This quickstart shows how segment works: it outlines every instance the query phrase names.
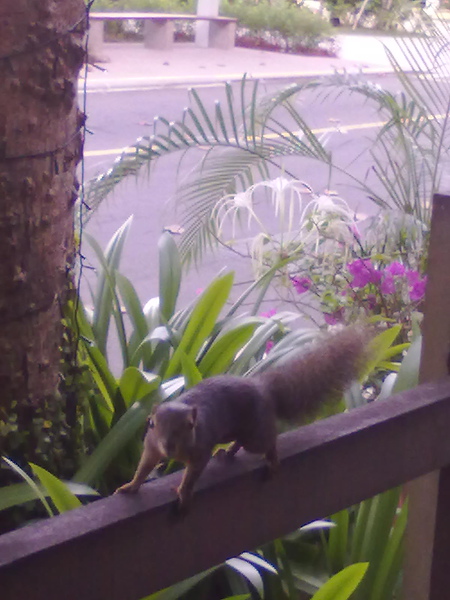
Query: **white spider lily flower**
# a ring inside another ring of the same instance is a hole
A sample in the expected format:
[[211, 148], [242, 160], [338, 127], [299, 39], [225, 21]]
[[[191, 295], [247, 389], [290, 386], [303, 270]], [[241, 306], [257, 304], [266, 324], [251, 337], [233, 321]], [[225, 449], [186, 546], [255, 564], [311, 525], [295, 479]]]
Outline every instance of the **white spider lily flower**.
[[221, 236], [223, 231], [224, 225], [231, 218], [231, 228], [232, 236], [235, 237], [237, 221], [243, 213], [247, 212], [247, 228], [249, 228], [252, 220], [256, 221], [261, 228], [264, 229], [263, 225], [256, 213], [253, 207], [252, 188], [247, 190], [236, 194], [230, 194], [223, 197], [215, 206], [213, 212], [213, 219], [219, 236]]
[[308, 184], [298, 180], [290, 180], [282, 176], [272, 179], [259, 182], [251, 187], [252, 193], [260, 189], [265, 189], [271, 192], [270, 196], [270, 200], [275, 210], [275, 214], [279, 219], [281, 230], [286, 230], [286, 223], [288, 232], [292, 231], [294, 224], [294, 220], [296, 209], [300, 213], [303, 203], [302, 191], [309, 194], [313, 192]]
[[258, 191], [264, 190], [269, 192], [268, 199], [275, 209], [275, 216], [279, 217], [280, 231], [291, 232], [295, 224], [298, 228], [298, 219], [294, 216], [301, 213], [303, 203], [302, 192], [312, 193], [310, 186], [303, 182], [296, 180], [290, 180], [281, 176], [271, 180], [264, 180], [249, 187], [246, 191], [224, 196], [216, 205], [213, 212], [213, 217], [217, 230], [220, 236], [226, 222], [231, 220], [232, 235], [235, 235], [237, 219], [245, 212], [247, 213], [247, 229], [253, 220], [265, 235], [269, 235], [267, 229], [257, 214], [255, 207], [258, 200], [256, 195]]
[[349, 222], [354, 222], [354, 214], [346, 201], [339, 197], [326, 194], [322, 194], [309, 202], [302, 214], [302, 221], [306, 219], [309, 213], [317, 215], [322, 213], [324, 217], [330, 214], [339, 216]]
[[336, 196], [332, 196], [327, 194], [323, 194], [311, 201], [306, 207], [302, 214], [302, 226], [309, 230], [311, 235], [316, 241], [316, 246], [319, 242], [319, 238], [323, 239], [324, 237], [335, 242], [340, 242], [346, 244], [351, 244], [355, 239], [360, 237], [360, 233], [358, 227], [354, 214], [345, 200]]

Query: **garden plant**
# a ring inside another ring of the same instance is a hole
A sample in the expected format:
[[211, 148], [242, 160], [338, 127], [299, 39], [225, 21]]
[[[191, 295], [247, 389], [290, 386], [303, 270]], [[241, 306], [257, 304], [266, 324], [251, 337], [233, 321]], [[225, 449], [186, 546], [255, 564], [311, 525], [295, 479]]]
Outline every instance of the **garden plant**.
[[[306, 7], [287, 0], [276, 0], [275, 2], [246, 0], [223, 0], [220, 5], [220, 14], [237, 18], [236, 46], [255, 47], [276, 50], [299, 52], [319, 51], [333, 53], [332, 27], [324, 17], [314, 13]], [[91, 10], [98, 11], [158, 12], [186, 14], [196, 12], [196, 3], [192, 0], [95, 0]], [[177, 40], [191, 42], [194, 38], [194, 25], [179, 22], [175, 24]], [[107, 31], [114, 37], [119, 38], [126, 34], [122, 23], [109, 24]], [[137, 25], [130, 29], [136, 35], [142, 34], [141, 28]]]
[[[253, 289], [261, 286], [270, 275], [266, 274], [221, 315], [232, 286], [232, 273], [219, 275], [192, 305], [181, 311], [175, 311], [181, 276], [181, 261], [171, 235], [165, 234], [160, 241], [160, 295], [142, 306], [132, 285], [119, 271], [120, 259], [131, 222], [130, 218], [114, 235], [104, 253], [94, 240], [90, 240], [99, 261], [98, 280], [93, 295], [94, 311], [87, 311], [81, 306], [68, 308], [68, 318], [80, 335], [79, 362], [88, 366], [98, 392], [90, 397], [81, 422], [92, 450], [70, 481], [62, 481], [38, 465], [30, 464], [31, 471], [6, 458], [5, 463], [25, 481], [0, 489], [0, 509], [11, 508], [38, 498], [48, 517], [77, 507], [110, 492], [133, 472], [140, 450], [139, 434], [154, 403], [176, 396], [180, 391], [206, 377], [225, 371], [241, 374], [267, 367], [294, 350], [299, 350], [315, 336], [314, 330], [290, 331], [289, 327], [298, 315], [286, 311], [273, 317], [257, 316], [258, 306], [266, 287], [262, 286], [262, 291], [253, 308], [254, 316], [239, 316], [239, 308]], [[233, 592], [248, 593], [249, 586], [262, 597], [270, 586], [274, 597], [285, 598], [284, 586], [269, 581], [281, 571], [294, 568], [288, 551], [285, 560], [276, 567], [278, 551], [268, 548], [257, 553], [246, 553], [229, 561], [222, 567], [208, 571], [155, 597], [180, 597], [191, 589], [208, 588], [213, 585]], [[314, 583], [308, 582], [307, 589], [320, 589], [318, 598], [332, 598], [337, 589], [353, 591], [368, 566], [357, 567], [354, 560], [348, 572], [349, 563], [336, 570], [321, 572]], [[120, 376], [115, 376], [108, 367], [108, 342], [112, 325], [116, 330], [123, 361]], [[387, 337], [385, 332], [378, 340], [378, 352], [370, 371], [391, 353], [395, 332]], [[333, 524], [320, 522], [299, 531], [301, 544], [305, 532], [319, 532], [330, 528]], [[305, 587], [302, 578], [291, 576], [294, 587]], [[285, 543], [281, 540], [274, 547], [283, 548]], [[272, 347], [267, 355], [268, 343], [275, 341]], [[336, 579], [328, 576], [342, 571]], [[153, 475], [159, 476], [165, 472], [160, 470]], [[292, 549], [293, 539], [286, 544]]]

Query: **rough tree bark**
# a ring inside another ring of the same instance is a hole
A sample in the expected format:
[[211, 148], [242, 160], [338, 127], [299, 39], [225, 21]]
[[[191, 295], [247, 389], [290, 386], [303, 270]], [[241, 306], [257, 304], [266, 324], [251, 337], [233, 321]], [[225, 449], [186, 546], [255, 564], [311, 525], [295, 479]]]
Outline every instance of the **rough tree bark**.
[[[61, 304], [67, 285], [67, 272], [73, 253], [73, 208], [77, 193], [76, 167], [80, 159], [82, 144], [81, 128], [84, 117], [77, 107], [77, 78], [84, 59], [85, 5], [83, 0], [0, 0], [0, 318], [0, 426], [6, 431], [12, 415], [17, 415], [18, 431], [26, 431], [35, 414], [44, 414], [46, 405], [54, 398], [58, 383], [61, 339]], [[27, 432], [28, 446], [32, 448], [33, 440]]]

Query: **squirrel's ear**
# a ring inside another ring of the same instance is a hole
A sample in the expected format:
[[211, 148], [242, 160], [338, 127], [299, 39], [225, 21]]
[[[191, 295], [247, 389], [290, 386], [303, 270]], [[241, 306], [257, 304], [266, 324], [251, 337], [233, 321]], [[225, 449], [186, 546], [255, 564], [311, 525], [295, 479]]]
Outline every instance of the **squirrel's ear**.
[[189, 422], [192, 428], [193, 426], [194, 428], [197, 418], [197, 408], [198, 407], [194, 406], [191, 408], [191, 412]]
[[147, 420], [148, 427], [150, 428], [154, 428], [154, 422], [152, 416], [149, 416]]

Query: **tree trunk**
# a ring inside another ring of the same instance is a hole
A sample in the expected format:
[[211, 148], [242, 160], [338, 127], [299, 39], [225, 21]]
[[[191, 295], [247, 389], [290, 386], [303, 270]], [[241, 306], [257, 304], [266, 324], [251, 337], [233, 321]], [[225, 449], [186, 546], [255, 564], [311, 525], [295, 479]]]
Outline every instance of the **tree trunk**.
[[[77, 195], [76, 169], [82, 150], [82, 127], [84, 116], [77, 108], [77, 78], [84, 59], [84, 35], [86, 24], [86, 10], [83, 0], [0, 0], [0, 11], [0, 321], [0, 452], [12, 446], [24, 446], [31, 452], [36, 443], [36, 424], [45, 432], [45, 427], [51, 427], [49, 407], [55, 400], [60, 370], [61, 326], [61, 305], [64, 300], [73, 253], [73, 208]], [[14, 443], [5, 443], [9, 433], [15, 439]]]

